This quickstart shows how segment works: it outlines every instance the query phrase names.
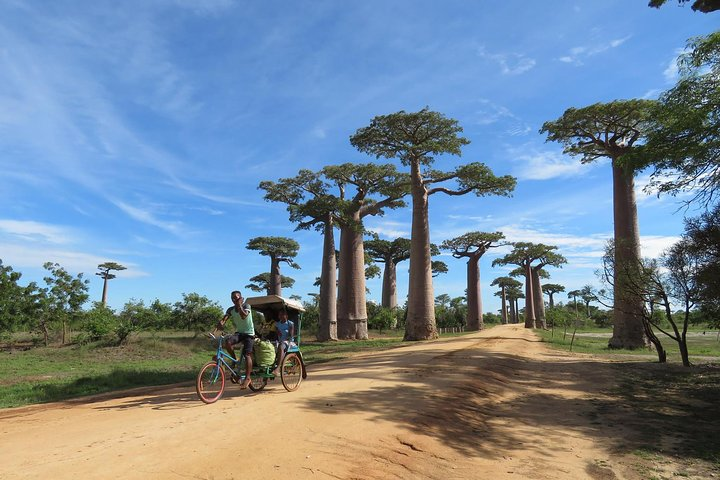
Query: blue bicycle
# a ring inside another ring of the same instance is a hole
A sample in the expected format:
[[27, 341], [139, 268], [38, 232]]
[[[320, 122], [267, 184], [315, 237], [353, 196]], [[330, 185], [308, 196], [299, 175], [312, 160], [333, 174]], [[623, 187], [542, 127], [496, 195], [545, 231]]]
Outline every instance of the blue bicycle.
[[[236, 360], [223, 350], [223, 340], [230, 335], [218, 336], [209, 332], [208, 336], [217, 342], [216, 352], [211, 361], [207, 363], [201, 368], [196, 380], [196, 391], [200, 399], [207, 404], [213, 403], [220, 399], [224, 392], [227, 378], [234, 383], [239, 383], [245, 380], [245, 362], [244, 355], [240, 355], [240, 360]], [[286, 391], [293, 391], [298, 389], [302, 380], [306, 377], [306, 371], [303, 359], [299, 347], [299, 334], [303, 308], [295, 302], [276, 296], [265, 296], [246, 299], [252, 308], [263, 313], [266, 317], [281, 308], [286, 310], [295, 319], [298, 334], [294, 342], [288, 347], [279, 371], [281, 381]], [[274, 363], [268, 365], [253, 365], [249, 387], [252, 391], [260, 391], [264, 389], [268, 381], [277, 378], [272, 372], [279, 366]]]

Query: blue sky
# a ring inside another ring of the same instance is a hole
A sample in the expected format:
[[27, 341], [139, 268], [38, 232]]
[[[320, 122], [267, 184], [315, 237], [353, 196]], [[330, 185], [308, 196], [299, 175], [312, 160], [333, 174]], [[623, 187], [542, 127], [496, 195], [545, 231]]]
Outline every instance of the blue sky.
[[[583, 166], [537, 132], [544, 121], [558, 118], [566, 108], [627, 98], [653, 98], [675, 83], [675, 59], [689, 38], [717, 30], [719, 14], [699, 14], [672, 1], [662, 9], [650, 9], [646, 0], [469, 2], [465, 1], [304, 1], [174, 0], [106, 2], [4, 0], [0, 5], [0, 259], [23, 274], [22, 283], [44, 277], [43, 262], [57, 262], [73, 273], [86, 272], [92, 301], [101, 297], [102, 280], [94, 275], [100, 262], [115, 261], [128, 267], [109, 286], [109, 306], [118, 309], [129, 299], [178, 301], [183, 293], [198, 292], [229, 306], [228, 291], [245, 288], [249, 278], [270, 268], [267, 259], [244, 248], [254, 236], [289, 236], [300, 242], [299, 271], [285, 268], [283, 273], [296, 279], [296, 287], [283, 293], [308, 296], [320, 271], [321, 237], [317, 232], [295, 232], [282, 205], [265, 203], [257, 183], [295, 175], [299, 168], [320, 169], [324, 165], [372, 160], [352, 148], [348, 137], [377, 115], [430, 108], [458, 120], [470, 142], [460, 158], [437, 158], [436, 168], [450, 169], [462, 162], [483, 161], [498, 175], [512, 174], [519, 180], [513, 198], [430, 197], [431, 240], [438, 243], [470, 231], [502, 231], [509, 240], [556, 244], [569, 261], [564, 268], [551, 270], [551, 281], [573, 289], [598, 282], [595, 274], [605, 241], [612, 236], [611, 176], [607, 162]], [[683, 231], [677, 200], [638, 193], [643, 255], [656, 256]], [[367, 227], [388, 239], [410, 235], [410, 210], [404, 208], [367, 221]], [[443, 256], [451, 271], [435, 280], [435, 294], [464, 295], [466, 262]], [[503, 251], [497, 248], [481, 259], [484, 311], [496, 311], [500, 304], [489, 283], [509, 269], [492, 269], [491, 262]], [[399, 298], [407, 293], [407, 263], [398, 265]], [[370, 299], [380, 300], [380, 279], [369, 281]], [[641, 172], [636, 182], [641, 188], [648, 175]]]

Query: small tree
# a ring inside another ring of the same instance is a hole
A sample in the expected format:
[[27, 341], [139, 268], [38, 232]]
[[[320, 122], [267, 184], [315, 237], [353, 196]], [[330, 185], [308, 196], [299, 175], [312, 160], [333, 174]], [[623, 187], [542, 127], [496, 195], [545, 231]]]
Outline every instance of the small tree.
[[115, 262], [106, 262], [98, 265], [99, 272], [96, 272], [96, 275], [100, 276], [103, 280], [102, 305], [107, 305], [107, 292], [108, 280], [116, 278], [116, 275], [109, 272], [114, 271], [121, 271], [126, 269], [126, 267], [122, 265]]
[[182, 293], [183, 300], [174, 304], [173, 315], [177, 321], [177, 327], [186, 329], [195, 332], [195, 337], [199, 333], [211, 328], [216, 324], [223, 314], [222, 308], [215, 302], [210, 300], [206, 297], [194, 292], [188, 294]]
[[84, 279], [81, 272], [75, 278], [57, 263], [47, 262], [43, 266], [51, 274], [43, 279], [48, 286], [47, 295], [48, 302], [46, 306], [48, 310], [46, 318], [52, 318], [61, 322], [62, 326], [62, 345], [66, 344], [68, 331], [68, 325], [71, 321], [79, 319], [82, 314], [82, 307], [89, 297], [87, 293], [89, 281]]

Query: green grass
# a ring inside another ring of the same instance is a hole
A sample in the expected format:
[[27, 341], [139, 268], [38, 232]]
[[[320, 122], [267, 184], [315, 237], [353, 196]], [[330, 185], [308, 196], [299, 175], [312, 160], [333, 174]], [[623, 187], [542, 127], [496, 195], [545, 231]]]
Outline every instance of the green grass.
[[[101, 344], [40, 347], [31, 347], [26, 342], [22, 348], [0, 350], [0, 408], [4, 408], [56, 401], [144, 386], [152, 386], [194, 381], [200, 366], [211, 358], [215, 346], [205, 337], [194, 338], [190, 332], [164, 332], [152, 334], [146, 333], [132, 338], [128, 345], [110, 346]], [[327, 342], [303, 341], [301, 346], [305, 360], [309, 364], [326, 362], [351, 356], [355, 354], [403, 347], [402, 334], [393, 333], [380, 335], [371, 331], [371, 339], [366, 341], [347, 341]]]
[[[656, 356], [654, 350], [647, 349], [631, 350], [612, 350], [607, 347], [609, 336], [612, 332], [610, 329], [582, 328], [577, 331], [572, 347], [573, 352], [583, 353], [615, 355], [631, 355], [639, 357]], [[702, 335], [703, 330], [696, 328], [690, 331], [693, 335], [688, 335], [688, 349], [692, 363], [720, 362], [720, 343], [717, 339], [717, 332], [709, 331]], [[569, 350], [572, 337], [572, 329], [569, 329], [564, 337], [562, 329], [555, 329], [554, 335], [549, 331], [537, 330], [542, 339], [553, 347], [564, 350]], [[668, 355], [668, 362], [681, 362], [680, 355], [677, 342], [662, 334], [657, 334]], [[608, 336], [596, 337], [585, 335], [602, 333]]]

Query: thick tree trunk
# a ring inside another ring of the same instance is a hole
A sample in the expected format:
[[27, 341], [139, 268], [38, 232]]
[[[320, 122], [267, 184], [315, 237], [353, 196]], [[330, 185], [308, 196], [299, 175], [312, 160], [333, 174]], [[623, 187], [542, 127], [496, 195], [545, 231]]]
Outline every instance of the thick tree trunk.
[[108, 279], [106, 278], [104, 278], [103, 288], [102, 295], [102, 305], [105, 306], [107, 305], [107, 293]]
[[356, 226], [345, 226], [341, 227], [340, 248], [340, 257], [341, 257], [338, 289], [341, 300], [338, 304], [337, 321], [337, 333], [339, 339], [368, 339], [366, 301], [364, 252], [363, 235], [358, 216]]
[[550, 308], [554, 308], [553, 293], [554, 292], [550, 292], [548, 293], [549, 297], [549, 306]]
[[337, 288], [336, 281], [336, 260], [334, 234], [334, 227], [331, 220], [329, 219], [325, 221], [323, 235], [324, 239], [321, 272], [321, 277], [319, 307], [319, 321], [317, 339], [321, 341], [337, 340], [337, 325], [336, 292]]
[[268, 285], [268, 295], [275, 295], [282, 296], [282, 288], [280, 268], [280, 262], [273, 256], [271, 256], [271, 270], [270, 281]]
[[482, 303], [480, 289], [479, 256], [477, 257], [470, 257], [467, 264], [467, 298], [468, 312], [466, 321], [467, 329], [471, 331], [483, 330], [484, 326], [482, 312]]
[[411, 237], [410, 264], [407, 319], [404, 340], [414, 341], [438, 338], [435, 319], [430, 248], [428, 195], [422, 180], [419, 162], [414, 160], [411, 164], [412, 197], [413, 203]]
[[509, 303], [510, 303], [509, 308], [510, 306], [510, 323], [514, 324], [517, 323], [516, 303], [516, 299], [511, 299]]
[[643, 307], [643, 300], [630, 286], [635, 280], [631, 278], [639, 266], [641, 261], [637, 208], [634, 189], [634, 181], [632, 172], [625, 172], [614, 160], [612, 165], [613, 179], [614, 245], [614, 308], [613, 334], [608, 344], [610, 348], [619, 348], [635, 349], [647, 346], [647, 339], [644, 332], [642, 311]]
[[382, 298], [381, 303], [384, 308], [393, 309], [397, 307], [397, 296], [396, 273], [396, 265], [391, 257], [386, 257], [385, 262], [383, 275], [382, 292]]
[[543, 296], [542, 291], [542, 287], [539, 272], [540, 267], [532, 267], [533, 283], [532, 287], [534, 291], [533, 299], [533, 303], [536, 319], [536, 324], [538, 328], [547, 329]]
[[525, 328], [535, 328], [536, 326], [535, 319], [534, 298], [531, 263], [527, 262], [524, 266], [525, 272]]
[[501, 297], [502, 319], [502, 323], [504, 324], [508, 324], [507, 300], [506, 295], [506, 291], [504, 286], [502, 286], [501, 289]]

